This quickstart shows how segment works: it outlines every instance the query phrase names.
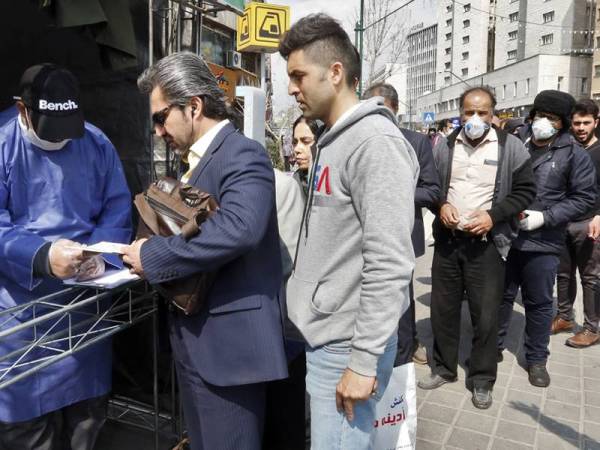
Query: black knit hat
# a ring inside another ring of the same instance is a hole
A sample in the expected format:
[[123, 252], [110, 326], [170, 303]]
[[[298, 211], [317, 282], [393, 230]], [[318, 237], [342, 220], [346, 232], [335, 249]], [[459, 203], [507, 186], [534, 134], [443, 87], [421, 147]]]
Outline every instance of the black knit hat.
[[570, 120], [572, 111], [577, 101], [569, 94], [561, 91], [553, 90], [543, 90], [535, 98], [533, 106], [530, 115], [533, 118], [537, 112], [542, 112], [554, 114], [560, 117], [563, 125], [563, 129], [567, 130], [570, 126]]

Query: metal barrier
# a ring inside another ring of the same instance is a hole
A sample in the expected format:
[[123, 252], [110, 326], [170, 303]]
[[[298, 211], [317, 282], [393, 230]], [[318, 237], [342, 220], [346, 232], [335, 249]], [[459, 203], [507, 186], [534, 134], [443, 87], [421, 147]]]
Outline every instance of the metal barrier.
[[[128, 399], [114, 398], [110, 400], [110, 410], [118, 409], [120, 413], [111, 417], [125, 423], [133, 424], [130, 420], [121, 420], [142, 411], [152, 418], [152, 423], [147, 423], [144, 428], [154, 431], [154, 449], [158, 450], [160, 429], [158, 421], [172, 420], [171, 416], [159, 413], [158, 394], [158, 375], [157, 294], [149, 288], [145, 282], [133, 281], [116, 288], [108, 290], [86, 287], [71, 287], [38, 299], [0, 311], [0, 340], [20, 332], [29, 331], [31, 339], [23, 342], [22, 346], [8, 353], [0, 356], [0, 390], [17, 382], [56, 362], [93, 345], [141, 321], [151, 317], [153, 322], [153, 410]], [[22, 323], [16, 318], [28, 315], [30, 319]], [[43, 355], [35, 355], [41, 351]]]

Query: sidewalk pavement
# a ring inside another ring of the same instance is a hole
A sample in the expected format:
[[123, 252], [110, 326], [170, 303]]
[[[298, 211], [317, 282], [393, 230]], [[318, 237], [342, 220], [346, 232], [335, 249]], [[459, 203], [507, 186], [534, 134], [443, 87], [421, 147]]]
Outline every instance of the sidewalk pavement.
[[[499, 364], [497, 381], [493, 391], [493, 404], [489, 410], [478, 410], [471, 404], [471, 396], [465, 387], [465, 361], [469, 356], [472, 334], [467, 302], [463, 304], [461, 326], [462, 331], [459, 354], [459, 380], [432, 391], [417, 389], [418, 417], [417, 450], [444, 449], [471, 450], [500, 450], [533, 449], [547, 450], [570, 449], [600, 450], [600, 344], [587, 349], [575, 349], [563, 345], [570, 333], [551, 336], [549, 370], [552, 384], [547, 388], [534, 387], [528, 382], [522, 345], [525, 319], [523, 306], [516, 302], [503, 363]], [[429, 313], [431, 282], [431, 265], [433, 250], [430, 246], [425, 256], [418, 259], [415, 274], [416, 315], [418, 335], [431, 354], [432, 338]], [[582, 324], [581, 297], [575, 303], [577, 323]], [[416, 365], [417, 380], [429, 373], [429, 367]]]

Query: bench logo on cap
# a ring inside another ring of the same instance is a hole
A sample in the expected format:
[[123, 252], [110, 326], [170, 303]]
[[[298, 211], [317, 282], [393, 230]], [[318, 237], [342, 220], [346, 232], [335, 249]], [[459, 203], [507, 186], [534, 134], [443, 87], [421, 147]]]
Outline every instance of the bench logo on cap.
[[40, 99], [39, 102], [38, 109], [41, 111], [45, 110], [54, 111], [69, 111], [78, 109], [78, 104], [72, 100], [69, 100], [65, 102], [50, 102], [46, 100]]

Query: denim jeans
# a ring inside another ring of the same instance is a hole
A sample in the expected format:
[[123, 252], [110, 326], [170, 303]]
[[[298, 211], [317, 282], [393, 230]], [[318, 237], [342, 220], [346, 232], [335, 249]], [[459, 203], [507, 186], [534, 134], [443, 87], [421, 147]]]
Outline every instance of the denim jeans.
[[370, 436], [375, 418], [375, 407], [388, 384], [392, 371], [397, 348], [397, 337], [395, 332], [387, 343], [384, 353], [379, 359], [377, 369], [377, 393], [368, 400], [354, 404], [354, 420], [350, 423], [343, 413], [338, 412], [336, 406], [336, 387], [349, 363], [351, 352], [350, 341], [333, 343], [317, 348], [306, 347], [307, 373], [306, 384], [310, 399], [311, 421], [311, 450], [367, 450], [369, 446]]

